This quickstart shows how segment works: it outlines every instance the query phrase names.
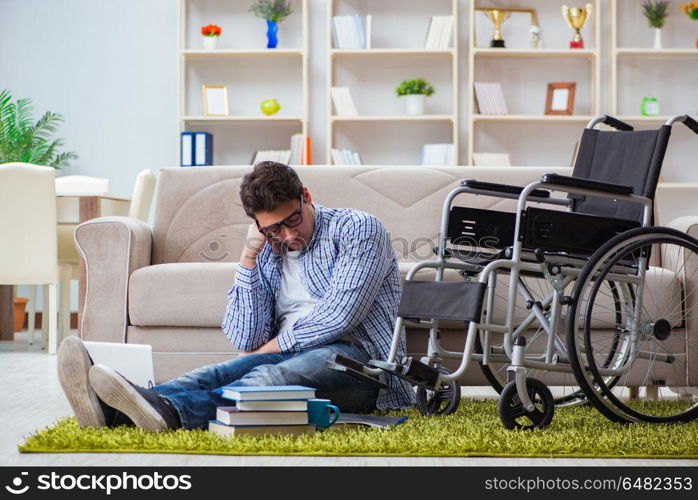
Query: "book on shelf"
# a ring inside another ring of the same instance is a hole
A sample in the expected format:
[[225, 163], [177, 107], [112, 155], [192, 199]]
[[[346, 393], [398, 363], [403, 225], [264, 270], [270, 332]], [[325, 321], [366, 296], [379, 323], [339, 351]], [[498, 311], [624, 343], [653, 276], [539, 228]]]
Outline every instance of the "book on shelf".
[[316, 429], [316, 425], [276, 425], [272, 426], [256, 425], [243, 426], [237, 425], [227, 425], [218, 421], [213, 420], [209, 422], [208, 430], [224, 437], [228, 437], [232, 435], [275, 435], [279, 434], [290, 435], [314, 434]]
[[501, 83], [499, 82], [474, 82], [475, 95], [479, 113], [485, 115], [503, 115], [508, 114], [508, 110]]
[[273, 386], [236, 386], [229, 385], [216, 388], [215, 393], [227, 399], [238, 401], [284, 400], [312, 399], [315, 398], [315, 389], [309, 387], [297, 385]]
[[432, 16], [426, 38], [424, 48], [427, 49], [435, 49], [450, 48], [453, 29], [453, 16]]
[[252, 165], [253, 165], [261, 161], [272, 161], [287, 164], [289, 164], [290, 159], [291, 155], [291, 150], [258, 150], [255, 154], [252, 161]]
[[358, 14], [352, 15], [333, 16], [331, 26], [332, 35], [334, 48], [341, 49], [363, 49], [370, 48], [371, 28], [372, 22], [370, 14], [365, 17]]
[[194, 166], [194, 132], [181, 132], [180, 147], [180, 166]]
[[289, 165], [310, 165], [312, 161], [311, 156], [311, 140], [309, 136], [305, 136], [301, 134], [294, 134], [291, 138], [291, 147], [288, 162]]
[[432, 166], [455, 165], [455, 148], [453, 143], [439, 143], [437, 144], [424, 144], [422, 148], [422, 154], [421, 165], [428, 166]]
[[332, 148], [331, 153], [333, 164], [338, 165], [362, 165], [361, 157], [358, 152], [347, 149], [342, 149]]
[[209, 166], [213, 165], [213, 134], [206, 132], [194, 132], [194, 166]]
[[219, 406], [216, 412], [216, 420], [227, 425], [308, 425], [308, 415], [307, 411], [242, 411], [236, 406]]
[[473, 152], [473, 162], [474, 166], [511, 166], [510, 157], [510, 153], [500, 153], [478, 152]]
[[331, 95], [335, 109], [336, 115], [341, 116], [358, 116], [358, 111], [353, 100], [350, 89], [347, 87], [331, 87]]

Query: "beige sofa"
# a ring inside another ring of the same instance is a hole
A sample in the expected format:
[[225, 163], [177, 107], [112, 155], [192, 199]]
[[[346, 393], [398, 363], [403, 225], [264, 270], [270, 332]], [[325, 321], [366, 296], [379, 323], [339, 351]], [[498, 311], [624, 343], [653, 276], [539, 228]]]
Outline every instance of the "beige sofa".
[[[150, 344], [153, 348], [157, 382], [163, 381], [199, 366], [231, 358], [237, 352], [219, 329], [227, 301], [226, 293], [233, 283], [235, 269], [249, 221], [241, 207], [238, 194], [242, 177], [251, 167], [167, 168], [160, 170], [153, 226], [124, 217], [105, 217], [81, 224], [76, 231], [76, 242], [87, 264], [87, 291], [81, 326], [82, 337], [86, 340]], [[404, 275], [412, 262], [432, 258], [431, 250], [438, 232], [443, 201], [448, 193], [464, 179], [471, 178], [500, 183], [524, 185], [551, 171], [569, 175], [570, 168], [532, 167], [382, 167], [360, 166], [306, 166], [297, 168], [298, 174], [313, 196], [313, 202], [334, 207], [350, 207], [366, 211], [380, 217], [390, 233]], [[513, 201], [465, 194], [458, 202], [474, 207], [513, 211]], [[442, 332], [442, 341], [447, 348], [456, 349], [464, 344], [464, 331], [459, 324], [447, 324]], [[421, 355], [426, 349], [426, 334], [408, 330], [408, 353]], [[471, 366], [461, 383], [472, 385], [487, 385], [477, 366]], [[686, 220], [692, 232], [698, 233], [698, 225]]]

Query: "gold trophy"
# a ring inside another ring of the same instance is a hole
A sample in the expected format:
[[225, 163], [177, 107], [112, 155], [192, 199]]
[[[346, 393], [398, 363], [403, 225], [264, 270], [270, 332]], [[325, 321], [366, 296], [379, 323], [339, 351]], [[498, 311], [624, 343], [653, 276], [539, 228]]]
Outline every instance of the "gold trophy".
[[490, 45], [493, 48], [505, 48], [505, 42], [502, 38], [501, 33], [501, 26], [505, 20], [509, 18], [512, 12], [502, 9], [483, 9], [487, 16], [494, 25], [494, 33]]
[[569, 26], [575, 30], [575, 33], [573, 39], [570, 43], [570, 49], [584, 49], [584, 43], [580, 31], [584, 25], [588, 17], [591, 13], [592, 7], [592, 3], [587, 3], [584, 8], [570, 8], [564, 4], [562, 7], [562, 14]]

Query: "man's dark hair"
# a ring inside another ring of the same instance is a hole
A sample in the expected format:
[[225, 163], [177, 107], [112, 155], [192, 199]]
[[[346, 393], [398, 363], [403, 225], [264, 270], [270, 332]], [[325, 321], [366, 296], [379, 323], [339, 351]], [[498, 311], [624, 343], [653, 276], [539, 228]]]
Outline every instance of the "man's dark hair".
[[288, 165], [272, 161], [264, 161], [256, 163], [251, 173], [244, 175], [240, 190], [240, 199], [246, 214], [253, 219], [256, 212], [270, 212], [287, 202], [300, 199], [303, 193], [303, 186], [296, 172]]

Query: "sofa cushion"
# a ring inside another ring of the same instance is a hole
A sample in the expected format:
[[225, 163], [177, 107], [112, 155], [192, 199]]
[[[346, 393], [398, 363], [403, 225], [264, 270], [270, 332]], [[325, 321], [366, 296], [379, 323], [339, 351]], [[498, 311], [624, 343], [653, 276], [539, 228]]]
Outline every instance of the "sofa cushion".
[[144, 267], [137, 270], [130, 276], [128, 305], [130, 324], [137, 326], [220, 327], [227, 305], [227, 292], [233, 284], [236, 263], [212, 263], [183, 263], [163, 264]]

